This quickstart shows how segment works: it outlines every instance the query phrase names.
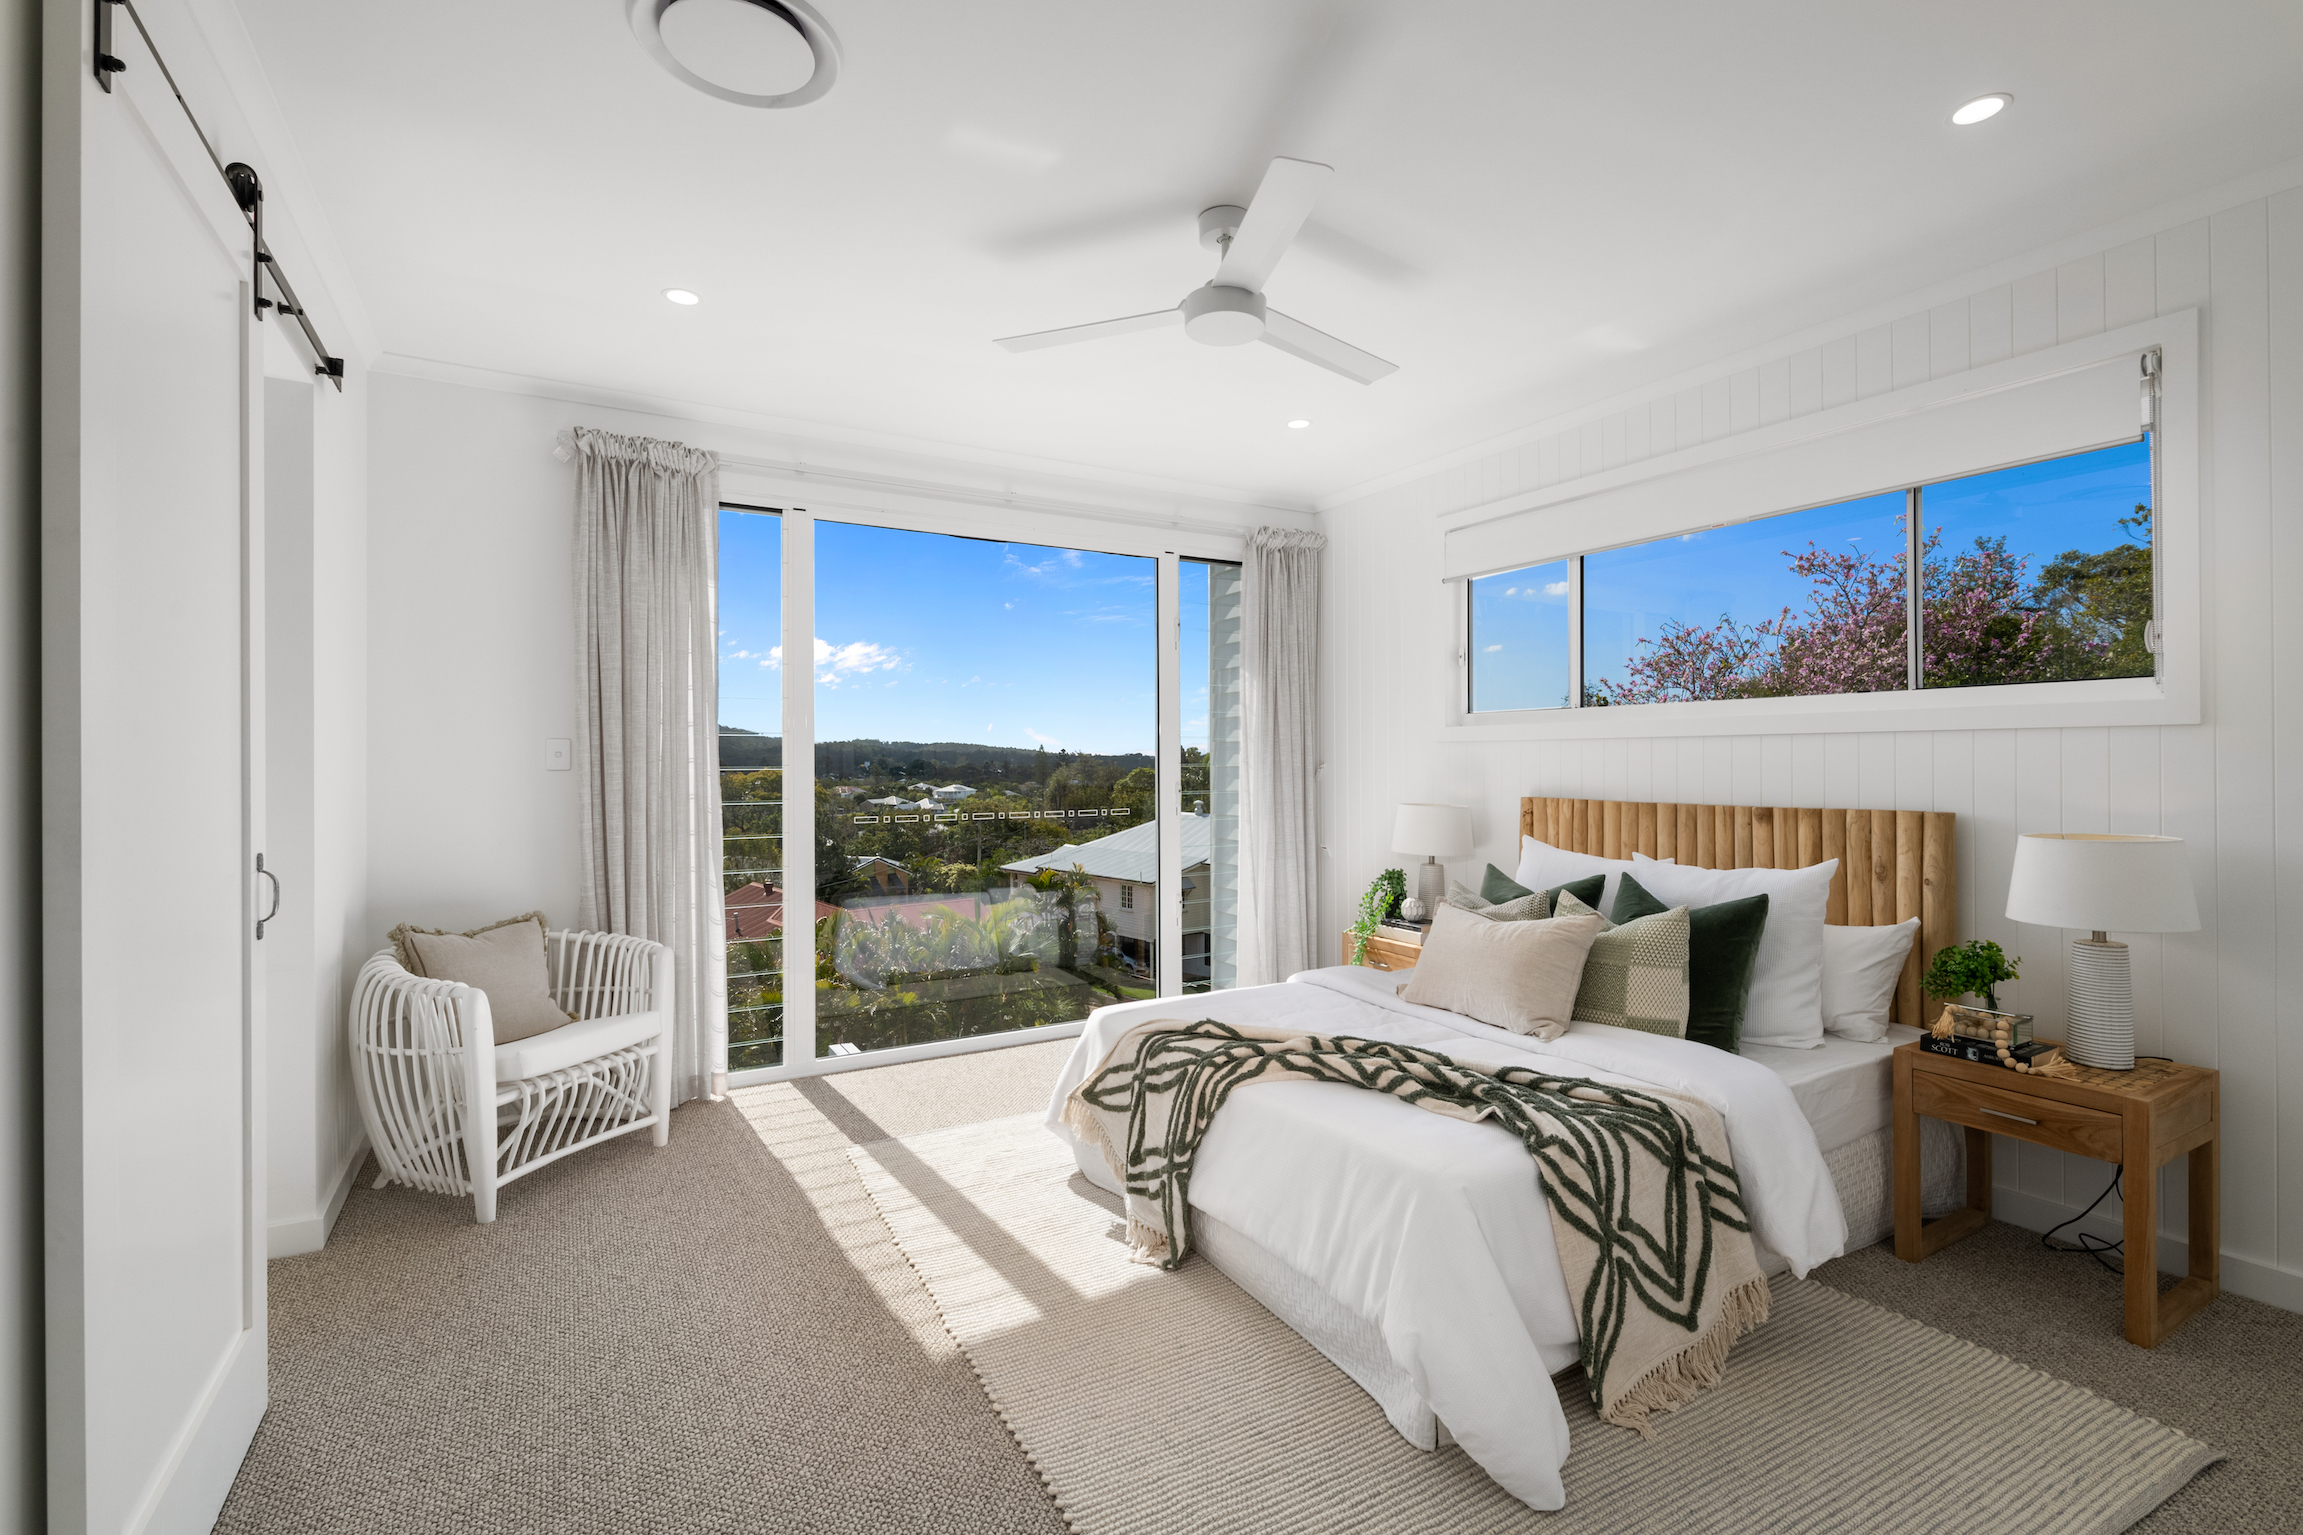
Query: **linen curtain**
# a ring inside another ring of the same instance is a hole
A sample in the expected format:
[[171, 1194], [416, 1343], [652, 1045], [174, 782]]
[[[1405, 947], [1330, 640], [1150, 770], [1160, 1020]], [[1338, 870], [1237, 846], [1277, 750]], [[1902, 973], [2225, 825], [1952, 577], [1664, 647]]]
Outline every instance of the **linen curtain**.
[[716, 679], [717, 458], [679, 443], [579, 429], [574, 435], [577, 476], [574, 578], [578, 695], [576, 760], [583, 818], [580, 928], [629, 934], [666, 944], [673, 953], [676, 995], [665, 1062], [675, 1104], [711, 1092], [725, 1027]]
[[1243, 986], [1275, 982], [1316, 964], [1315, 718], [1320, 590], [1320, 553], [1328, 542], [1322, 534], [1266, 527], [1249, 536], [1243, 573], [1242, 656], [1241, 914], [1245, 918], [1239, 982]]

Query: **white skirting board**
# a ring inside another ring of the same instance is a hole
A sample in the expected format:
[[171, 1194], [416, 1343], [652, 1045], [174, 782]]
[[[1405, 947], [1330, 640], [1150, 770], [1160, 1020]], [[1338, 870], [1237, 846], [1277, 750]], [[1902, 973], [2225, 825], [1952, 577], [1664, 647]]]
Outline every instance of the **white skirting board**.
[[274, 1259], [317, 1251], [322, 1248], [351, 1190], [367, 1160], [370, 1148], [366, 1136], [361, 1135], [330, 1188], [325, 1205], [318, 1212], [270, 1221], [267, 1231], [267, 1258]]
[[[2220, 1283], [2223, 1290], [2292, 1311], [2303, 1312], [2303, 1274], [2225, 1252], [2220, 1257]], [[2067, 1205], [2009, 1187], [1995, 1186], [1993, 1193], [1993, 1217], [2026, 1229], [2042, 1233], [2078, 1216], [2084, 1205]], [[2185, 1231], [2163, 1225], [2157, 1247], [2158, 1264], [2163, 1272], [2186, 1272], [2189, 1250]], [[2100, 1211], [2061, 1234], [2065, 1240], [2083, 1231], [2111, 1242], [2122, 1238], [2121, 1219], [2115, 1210], [2108, 1215]]]

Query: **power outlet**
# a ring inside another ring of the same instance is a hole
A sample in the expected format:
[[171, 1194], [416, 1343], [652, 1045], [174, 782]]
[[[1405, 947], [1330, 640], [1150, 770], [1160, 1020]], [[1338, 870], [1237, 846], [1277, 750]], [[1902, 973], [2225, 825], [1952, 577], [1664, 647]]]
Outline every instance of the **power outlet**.
[[544, 766], [549, 771], [565, 771], [570, 769], [572, 762], [571, 741], [566, 738], [552, 738], [544, 742]]

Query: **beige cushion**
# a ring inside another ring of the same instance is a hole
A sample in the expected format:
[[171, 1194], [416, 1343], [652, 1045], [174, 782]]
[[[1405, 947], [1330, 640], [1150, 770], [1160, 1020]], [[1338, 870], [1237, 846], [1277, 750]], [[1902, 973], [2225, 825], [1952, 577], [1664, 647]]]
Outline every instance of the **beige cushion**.
[[551, 999], [546, 961], [545, 922], [539, 911], [459, 934], [402, 925], [389, 934], [404, 968], [414, 975], [471, 985], [488, 996], [495, 1044], [501, 1045], [561, 1028], [576, 1020]]
[[1400, 994], [1406, 1001], [1453, 1011], [1508, 1030], [1549, 1040], [1564, 1034], [1571, 1019], [1586, 957], [1603, 924], [1596, 915], [1525, 921], [1493, 921], [1447, 904], [1437, 909], [1416, 966]]
[[1452, 883], [1445, 898], [1447, 904], [1491, 921], [1524, 921], [1549, 919], [1552, 915], [1550, 894], [1542, 890], [1501, 903], [1490, 903], [1479, 893], [1460, 883]]

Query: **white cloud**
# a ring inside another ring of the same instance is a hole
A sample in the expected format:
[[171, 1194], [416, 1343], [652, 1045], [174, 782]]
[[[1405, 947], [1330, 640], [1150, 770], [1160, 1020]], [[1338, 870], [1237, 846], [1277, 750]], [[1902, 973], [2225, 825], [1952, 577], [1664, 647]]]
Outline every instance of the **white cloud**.
[[1484, 647], [1484, 653], [1496, 653], [1501, 651], [1504, 647], [1499, 643]]
[[[819, 636], [813, 640], [813, 659], [817, 683], [827, 687], [837, 687], [844, 681], [856, 681], [871, 673], [908, 669], [900, 651], [872, 642], [858, 641], [835, 647]], [[765, 667], [780, 669], [784, 647], [776, 646], [760, 664]]]
[[1026, 726], [1023, 732], [1037, 743], [1043, 746], [1056, 746], [1060, 747], [1061, 743], [1055, 738], [1045, 735]]
[[1566, 580], [1547, 584], [1542, 589], [1545, 595], [1555, 597], [1563, 597], [1567, 595], [1570, 589], [1570, 584]]
[[1518, 595], [1519, 588], [1513, 587], [1511, 588], [1506, 588], [1504, 594], [1507, 597], [1513, 597]]

